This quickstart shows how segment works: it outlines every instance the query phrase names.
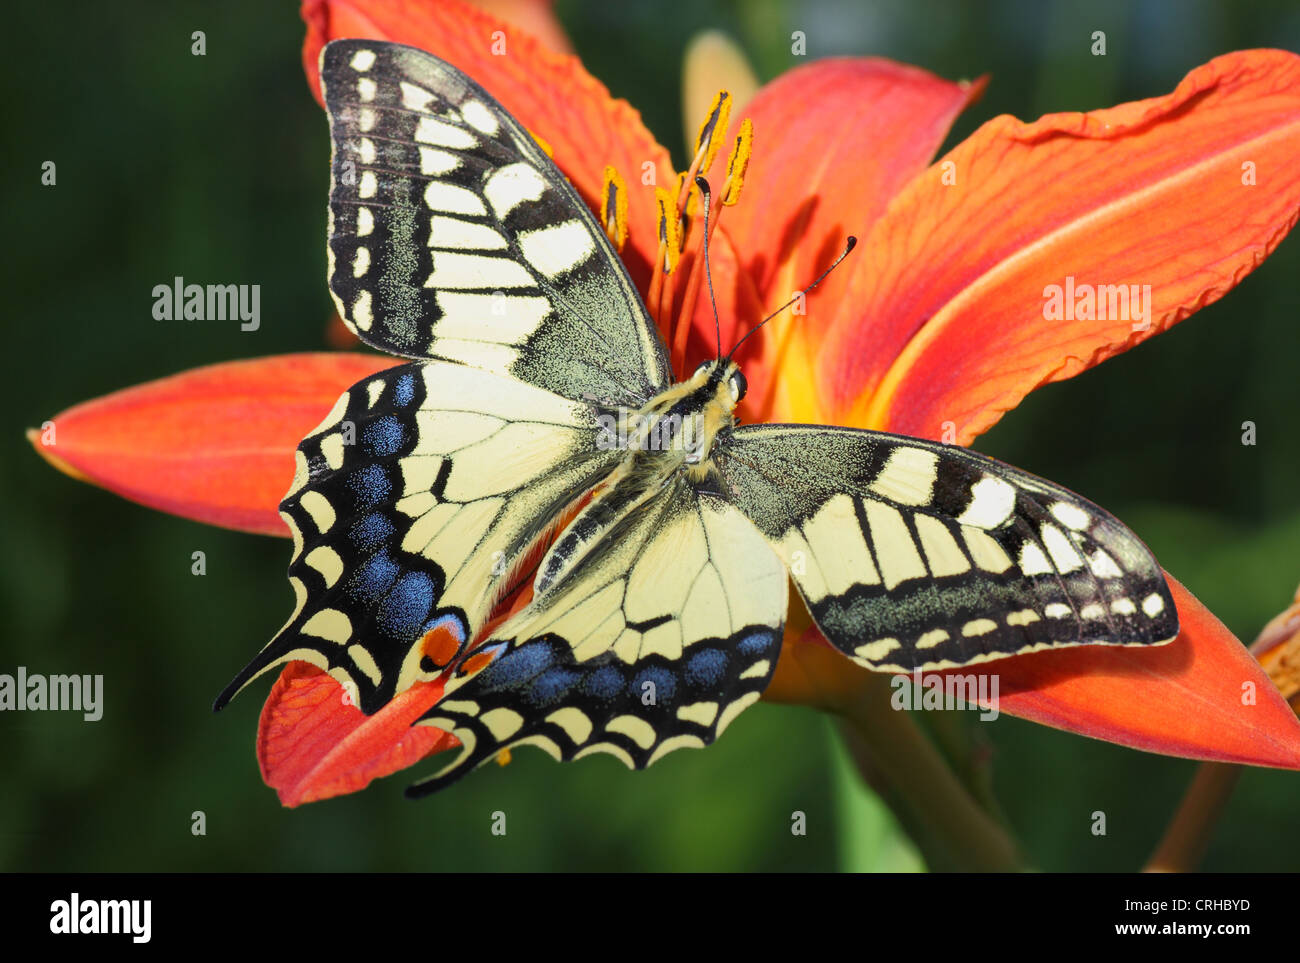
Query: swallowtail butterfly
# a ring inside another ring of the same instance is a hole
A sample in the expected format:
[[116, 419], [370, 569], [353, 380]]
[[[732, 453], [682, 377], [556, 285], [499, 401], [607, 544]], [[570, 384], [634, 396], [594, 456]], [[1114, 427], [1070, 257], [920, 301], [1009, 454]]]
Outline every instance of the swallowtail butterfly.
[[[705, 746], [764, 691], [778, 662], [791, 580], [826, 638], [855, 663], [883, 672], [962, 666], [1058, 646], [1163, 644], [1178, 635], [1177, 611], [1158, 564], [1136, 536], [1105, 511], [1065, 489], [966, 449], [890, 434], [836, 427], [734, 423], [733, 410], [746, 391], [745, 377], [729, 357], [703, 363], [688, 379], [674, 384], [664, 343], [593, 214], [527, 131], [464, 73], [420, 50], [371, 40], [340, 40], [323, 49], [321, 75], [333, 142], [328, 234], [328, 284], [343, 320], [370, 346], [411, 360], [352, 386], [297, 450], [297, 475], [280, 509], [296, 540], [289, 575], [298, 603], [287, 624], [217, 699], [218, 708], [256, 676], [291, 659], [314, 663], [345, 684], [368, 715], [416, 682], [444, 677], [444, 695], [421, 721], [453, 733], [463, 745], [455, 761], [411, 792], [438, 790], [507, 747], [532, 743], [564, 761], [604, 751], [639, 769], [677, 748]], [[519, 577], [533, 577], [533, 600], [473, 648], [502, 592]]]

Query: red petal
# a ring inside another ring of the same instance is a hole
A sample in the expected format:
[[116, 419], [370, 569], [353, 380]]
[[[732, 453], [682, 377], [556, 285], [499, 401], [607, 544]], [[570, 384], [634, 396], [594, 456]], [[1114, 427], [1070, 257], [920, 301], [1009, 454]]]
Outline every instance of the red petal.
[[413, 724], [442, 696], [442, 682], [419, 683], [401, 694], [369, 718], [347, 700], [341, 683], [305, 661], [287, 663], [268, 698], [261, 715], [256, 752], [265, 782], [276, 790], [283, 805], [290, 807], [361, 790], [371, 781], [408, 767], [429, 755], [459, 745], [457, 739], [442, 730]]
[[289, 535], [276, 509], [293, 478], [295, 446], [326, 416], [345, 389], [370, 374], [399, 363], [396, 359], [371, 355], [322, 353], [279, 356], [212, 365], [139, 385], [76, 406], [52, 418], [55, 444], [43, 444], [44, 429], [28, 433], [37, 452], [63, 471], [147, 506], [218, 526], [264, 534]]
[[[1300, 201], [1300, 56], [1262, 49], [1228, 54], [1192, 71], [1172, 94], [1088, 114], [1055, 114], [1028, 125], [1007, 116], [996, 118], [909, 184], [854, 256], [853, 275], [821, 357], [820, 383], [828, 387], [827, 405], [842, 423], [938, 438], [944, 421], [954, 422], [958, 442], [967, 443], [1037, 386], [1074, 375], [1176, 323], [1226, 293], [1270, 253], [1295, 222]], [[1046, 320], [1047, 286], [1065, 286], [1067, 277], [1092, 285], [1150, 285], [1150, 328], [1135, 320]], [[941, 181], [948, 161], [956, 184]], [[1242, 183], [1252, 170], [1257, 184]]]
[[572, 47], [562, 25], [555, 16], [551, 0], [474, 0], [475, 6], [486, 13], [509, 23], [534, 36], [551, 50], [563, 53], [572, 53]]
[[[916, 68], [881, 59], [831, 59], [794, 69], [762, 88], [743, 112], [754, 123], [754, 150], [739, 205], [728, 210], [720, 222], [737, 246], [740, 259], [768, 312], [815, 278], [842, 249], [847, 235], [864, 236], [897, 192], [928, 164], [960, 111], [980, 95], [985, 82], [952, 83]], [[763, 331], [773, 351], [788, 335], [818, 343], [849, 278], [847, 267], [830, 277], [809, 299], [809, 315]], [[746, 369], [752, 391], [776, 404], [785, 417], [816, 417], [757, 385]], [[730, 293], [736, 282], [726, 263], [714, 262], [714, 280], [719, 291]], [[707, 303], [700, 304], [695, 321], [712, 345], [713, 320]], [[760, 318], [747, 313], [733, 319], [743, 332]], [[715, 181], [725, 176], [726, 150], [714, 166]], [[750, 367], [759, 355], [758, 345], [745, 345]], [[724, 331], [724, 351], [734, 343], [735, 332]], [[738, 116], [731, 132], [733, 144], [740, 120]], [[806, 376], [782, 380], [807, 383]], [[773, 387], [799, 389], [798, 383]]]
[[[1006, 660], [996, 665], [1001, 678], [1001, 709], [1022, 718], [1140, 749], [1200, 759], [1300, 769], [1300, 721], [1245, 647], [1183, 586], [1167, 574], [1183, 628], [1176, 642], [1157, 648], [1082, 647]], [[1243, 704], [1243, 690], [1253, 692], [1255, 704]]]
[[[937, 673], [998, 677], [998, 710], [1045, 725], [1147, 751], [1198, 759], [1300, 769], [1300, 720], [1246, 649], [1191, 593], [1166, 573], [1179, 613], [1182, 630], [1175, 642], [1156, 648], [1088, 646], [1037, 653]], [[835, 652], [814, 627], [796, 643], [787, 638], [774, 679], [763, 697], [769, 701], [808, 705], [834, 712], [860, 696], [869, 672]], [[1257, 704], [1245, 705], [1242, 701], [1247, 682]]]
[[[530, 130], [553, 147], [555, 161], [594, 211], [599, 207], [605, 164], [616, 166], [629, 185], [629, 219], [631, 235], [622, 256], [641, 292], [647, 290], [650, 264], [657, 250], [657, 225], [652, 184], [645, 185], [645, 164], [659, 184], [673, 184], [674, 174], [669, 156], [643, 125], [639, 113], [623, 100], [614, 100], [602, 84], [586, 72], [578, 58], [552, 52], [527, 33], [456, 0], [440, 0], [436, 3], [377, 0], [304, 0], [302, 13], [308, 29], [303, 53], [308, 82], [318, 97], [318, 60], [321, 47], [329, 40], [346, 37], [383, 39], [419, 47], [457, 66], [476, 80]], [[505, 54], [493, 53], [498, 38], [504, 38]]]

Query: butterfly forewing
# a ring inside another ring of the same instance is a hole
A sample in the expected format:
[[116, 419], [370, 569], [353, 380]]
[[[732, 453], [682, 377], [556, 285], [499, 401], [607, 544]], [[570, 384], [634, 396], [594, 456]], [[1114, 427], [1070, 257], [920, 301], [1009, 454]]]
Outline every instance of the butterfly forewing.
[[458, 70], [420, 50], [386, 43], [345, 40], [328, 44], [322, 53], [321, 78], [333, 143], [329, 241], [329, 285], [342, 318], [368, 345], [413, 359], [442, 358], [512, 376], [571, 398], [594, 397], [617, 403], [639, 403], [668, 385], [669, 371], [663, 345], [623, 267], [586, 205], [534, 140], [495, 100]]
[[832, 643], [865, 667], [896, 670], [933, 669], [970, 664], [1051, 647], [1093, 643], [1137, 645], [1166, 643], [1178, 634], [1177, 612], [1158, 564], [1135, 535], [1102, 509], [1061, 487], [968, 450], [895, 435], [830, 427], [762, 425], [737, 429], [717, 457], [723, 487], [784, 559], [818, 626]]

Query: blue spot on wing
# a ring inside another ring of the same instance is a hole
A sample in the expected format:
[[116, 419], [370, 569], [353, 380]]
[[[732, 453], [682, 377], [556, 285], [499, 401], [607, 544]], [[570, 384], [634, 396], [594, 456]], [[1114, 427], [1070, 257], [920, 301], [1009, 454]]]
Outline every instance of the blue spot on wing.
[[387, 499], [391, 490], [391, 484], [386, 472], [381, 466], [372, 464], [359, 468], [348, 478], [347, 486], [354, 495], [357, 510], [369, 510]]
[[362, 553], [369, 553], [396, 535], [396, 530], [390, 521], [382, 514], [373, 513], [356, 521], [349, 532], [350, 540], [355, 548]]
[[562, 699], [582, 678], [582, 674], [577, 671], [560, 667], [555, 667], [546, 670], [534, 679], [526, 694], [527, 700], [535, 706], [543, 707]]
[[550, 645], [541, 641], [533, 641], [525, 644], [499, 657], [481, 672], [475, 683], [486, 689], [497, 689], [517, 686], [533, 678], [553, 663], [553, 655]]
[[415, 391], [415, 379], [413, 374], [405, 373], [397, 379], [393, 387], [393, 401], [399, 407], [408, 407], [414, 399]]
[[761, 632], [756, 632], [747, 636], [737, 644], [736, 648], [738, 652], [745, 656], [754, 657], [767, 653], [772, 647], [775, 637], [773, 633]]
[[376, 622], [386, 635], [392, 638], [403, 640], [413, 639], [427, 619], [435, 601], [435, 584], [429, 576], [421, 572], [407, 572], [398, 579], [379, 605], [376, 614]]
[[396, 454], [403, 447], [405, 440], [405, 430], [401, 422], [394, 415], [386, 415], [368, 424], [363, 431], [363, 447], [366, 453], [372, 457], [386, 457]]
[[649, 691], [646, 686], [646, 682], [653, 683], [656, 701], [667, 701], [672, 699], [676, 690], [676, 678], [669, 670], [651, 665], [637, 673], [631, 683], [632, 696], [639, 700]]
[[684, 673], [687, 681], [690, 685], [704, 687], [717, 685], [722, 681], [727, 661], [726, 654], [719, 649], [705, 649], [696, 652], [686, 661]]
[[614, 698], [623, 690], [624, 680], [622, 673], [616, 668], [612, 666], [603, 666], [592, 671], [588, 676], [583, 687], [584, 691], [590, 696], [602, 701], [608, 701]]
[[387, 553], [379, 553], [367, 560], [357, 571], [349, 583], [349, 594], [363, 601], [368, 602], [388, 591], [392, 586], [400, 572], [400, 567]]

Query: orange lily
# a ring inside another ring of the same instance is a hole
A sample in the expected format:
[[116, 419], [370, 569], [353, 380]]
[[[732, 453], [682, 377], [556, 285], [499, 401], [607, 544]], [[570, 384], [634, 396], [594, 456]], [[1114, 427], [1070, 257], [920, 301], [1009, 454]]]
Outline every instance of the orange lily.
[[[819, 273], [853, 232], [862, 239], [858, 252], [809, 299], [809, 316], [764, 328], [743, 350], [750, 389], [746, 420], [820, 421], [968, 443], [1037, 386], [1072, 376], [1168, 327], [1229, 290], [1273, 251], [1300, 212], [1300, 177], [1291, 161], [1300, 146], [1300, 57], [1264, 50], [1231, 53], [1193, 70], [1171, 94], [1087, 114], [1052, 114], [1030, 124], [999, 116], [931, 165], [955, 115], [979, 96], [984, 82], [953, 84], [917, 69], [878, 59], [828, 60], [793, 70], [761, 90], [745, 109], [757, 139], [740, 204], [716, 222], [709, 244], [725, 344]], [[395, 359], [336, 353], [216, 365], [117, 393], [69, 410], [51, 421], [57, 436], [32, 433], [38, 450], [65, 471], [153, 507], [227, 527], [286, 535], [275, 509], [293, 474], [293, 450], [346, 387]], [[713, 317], [698, 284], [699, 220], [690, 217], [681, 262], [665, 279], [654, 191], [678, 183], [669, 159], [628, 104], [614, 100], [575, 58], [546, 48], [524, 32], [455, 0], [438, 3], [306, 0], [304, 62], [313, 91], [320, 47], [334, 37], [376, 37], [421, 46], [473, 75], [552, 149], [556, 163], [597, 210], [608, 164], [628, 177], [628, 238], [621, 254], [685, 371], [713, 351]], [[1154, 651], [1088, 647], [997, 661], [1002, 711], [1151, 752], [1300, 769], [1300, 723], [1245, 649], [1187, 590], [1171, 579], [1183, 629], [1176, 643]], [[353, 790], [456, 742], [446, 734], [409, 728], [441, 691], [437, 682], [415, 687], [373, 717], [362, 716], [328, 675], [296, 663], [285, 669], [263, 712], [258, 744], [264, 776], [287, 806]], [[766, 698], [850, 713], [868, 675], [826, 645], [801, 611], [793, 611], [782, 658]], [[1152, 286], [1145, 320], [1044, 320], [1044, 288], [1069, 276], [1081, 283]], [[1253, 705], [1241, 704], [1245, 682], [1259, 693]], [[737, 120], [723, 144], [734, 144], [742, 128]]]

